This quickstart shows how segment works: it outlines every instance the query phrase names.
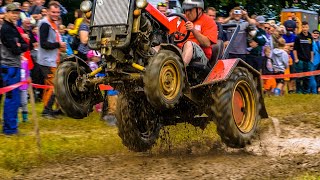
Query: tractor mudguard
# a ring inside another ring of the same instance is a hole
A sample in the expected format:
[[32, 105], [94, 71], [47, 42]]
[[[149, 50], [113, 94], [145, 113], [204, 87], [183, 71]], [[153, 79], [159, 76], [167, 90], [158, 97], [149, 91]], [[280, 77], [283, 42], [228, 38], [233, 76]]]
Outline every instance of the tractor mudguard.
[[[171, 44], [163, 43], [161, 43], [160, 46], [160, 51], [161, 49], [170, 50], [174, 52], [182, 59], [182, 50], [176, 46]], [[183, 61], [182, 62], [183, 64]]]
[[253, 78], [257, 78], [257, 89], [261, 95], [259, 101], [262, 107], [260, 112], [260, 116], [263, 118], [268, 118], [268, 115], [265, 106], [263, 98], [262, 81], [260, 77], [261, 75], [258, 71], [253, 68], [241, 59], [226, 59], [224, 60], [218, 60], [217, 62], [205, 79], [201, 84], [191, 87], [191, 89], [197, 89], [197, 88], [209, 85], [215, 84], [228, 79], [233, 71], [236, 67], [242, 67], [247, 68], [250, 73], [255, 77]]
[[89, 66], [85, 61], [80, 58], [76, 57], [78, 56], [73, 55], [73, 56], [68, 57], [64, 59], [63, 60], [60, 64], [64, 63], [62, 62], [70, 61], [78, 63], [78, 65], [84, 67], [86, 72], [90, 72], [92, 71]]

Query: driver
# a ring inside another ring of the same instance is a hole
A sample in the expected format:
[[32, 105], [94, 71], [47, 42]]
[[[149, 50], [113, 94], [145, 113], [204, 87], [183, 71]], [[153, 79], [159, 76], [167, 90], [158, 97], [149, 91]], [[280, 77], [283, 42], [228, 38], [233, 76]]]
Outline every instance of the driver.
[[178, 28], [179, 32], [184, 33], [182, 34], [187, 34], [187, 31], [191, 31], [190, 36], [184, 44], [177, 44], [181, 48], [182, 46], [182, 56], [184, 63], [186, 66], [192, 61], [196, 61], [201, 62], [206, 65], [210, 59], [212, 54], [212, 44], [217, 43], [217, 26], [213, 19], [204, 13], [204, 4], [203, 0], [184, 0], [182, 7], [184, 11], [185, 15], [188, 20], [185, 24], [181, 24]]

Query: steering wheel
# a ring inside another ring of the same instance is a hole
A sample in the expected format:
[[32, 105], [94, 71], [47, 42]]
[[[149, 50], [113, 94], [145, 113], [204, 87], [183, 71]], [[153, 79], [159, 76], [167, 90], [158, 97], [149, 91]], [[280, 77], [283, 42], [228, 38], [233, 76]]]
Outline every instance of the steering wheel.
[[[184, 36], [184, 38], [180, 40], [177, 40], [175, 37], [174, 42], [176, 43], [180, 43], [185, 41], [189, 38], [190, 34], [191, 31], [189, 29], [186, 34], [182, 33], [178, 31], [174, 32], [173, 35], [178, 35], [178, 37], [183, 36]], [[176, 16], [180, 18], [182, 20], [186, 22], [188, 21], [184, 15], [179, 13], [173, 13], [171, 14], [170, 14], [166, 17], [171, 17]]]

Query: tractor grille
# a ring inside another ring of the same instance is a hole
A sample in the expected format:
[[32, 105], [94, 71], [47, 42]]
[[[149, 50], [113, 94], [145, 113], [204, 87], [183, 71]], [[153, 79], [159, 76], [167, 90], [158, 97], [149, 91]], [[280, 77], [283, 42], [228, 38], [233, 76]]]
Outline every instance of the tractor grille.
[[93, 25], [96, 26], [114, 25], [119, 24], [127, 24], [128, 17], [129, 11], [130, 0], [96, 0]]

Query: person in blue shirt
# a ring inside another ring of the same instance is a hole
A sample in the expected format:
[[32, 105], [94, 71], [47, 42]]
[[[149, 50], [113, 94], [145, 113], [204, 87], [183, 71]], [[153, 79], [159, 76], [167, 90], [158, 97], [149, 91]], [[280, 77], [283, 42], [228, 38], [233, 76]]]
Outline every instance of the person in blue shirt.
[[72, 51], [71, 45], [73, 41], [73, 37], [68, 34], [67, 31], [66, 26], [62, 25], [61, 26], [60, 24], [59, 29], [62, 39], [62, 41], [66, 43], [66, 52], [67, 56], [69, 56], [73, 54], [73, 49]]
[[[313, 40], [313, 49], [314, 55], [312, 63], [313, 63], [313, 68], [310, 70], [320, 70], [320, 46], [319, 35], [320, 31], [318, 30], [313, 30], [312, 34]], [[312, 79], [310, 83], [310, 88], [313, 94], [314, 93], [319, 93], [320, 91], [320, 77], [319, 75], [317, 76], [312, 76], [311, 79]]]
[[[295, 32], [296, 26], [296, 25], [295, 21], [291, 20], [288, 20], [284, 22], [285, 30], [285, 34], [282, 35], [286, 42], [286, 46], [288, 46], [290, 51], [290, 53], [289, 53], [294, 63], [295, 59], [293, 52], [294, 43], [297, 36], [294, 32]], [[294, 93], [295, 91], [295, 78], [290, 78], [289, 85], [288, 93]], [[294, 73], [296, 72], [294, 66], [294, 64], [290, 65], [289, 64], [290, 72], [290, 73]]]

